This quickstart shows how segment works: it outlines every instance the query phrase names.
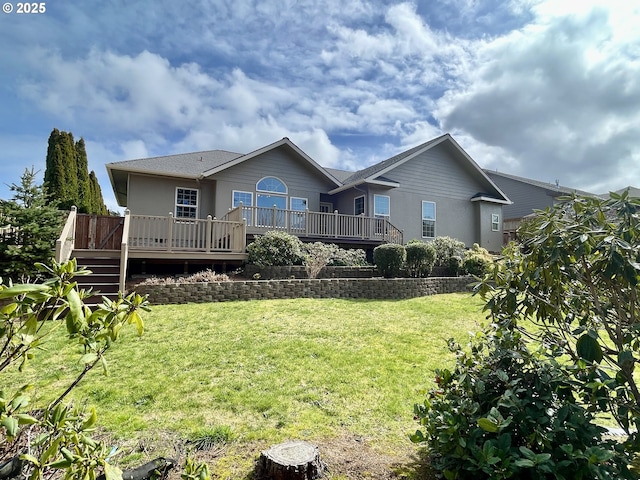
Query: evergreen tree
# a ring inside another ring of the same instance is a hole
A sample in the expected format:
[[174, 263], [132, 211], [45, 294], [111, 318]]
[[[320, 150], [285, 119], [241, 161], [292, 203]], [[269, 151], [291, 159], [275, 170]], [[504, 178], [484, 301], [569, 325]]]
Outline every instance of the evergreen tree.
[[91, 205], [92, 213], [100, 215], [107, 215], [108, 211], [104, 202], [100, 186], [96, 175], [94, 171], [90, 171], [89, 178]]
[[75, 143], [78, 190], [78, 201], [77, 205], [79, 213], [100, 213], [93, 210], [92, 207], [93, 199], [91, 195], [91, 188], [88, 169], [88, 161], [86, 152], [84, 139], [82, 138]]
[[60, 209], [68, 210], [74, 205], [78, 207], [78, 211], [82, 213], [101, 214], [108, 214], [97, 179], [94, 173], [92, 178], [88, 171], [88, 162], [84, 139], [81, 139], [74, 143], [73, 133], [61, 131], [54, 128], [49, 137], [44, 182], [53, 199], [55, 199]]
[[59, 210], [55, 201], [51, 201], [44, 187], [35, 184], [36, 171], [26, 169], [21, 178], [20, 185], [12, 184], [9, 189], [15, 194], [11, 200], [0, 200], [0, 228], [10, 226], [9, 231], [3, 235], [0, 245], [0, 276], [16, 280], [36, 275], [37, 271], [33, 263], [38, 262], [48, 262], [53, 255], [56, 240], [60, 233], [64, 217]]

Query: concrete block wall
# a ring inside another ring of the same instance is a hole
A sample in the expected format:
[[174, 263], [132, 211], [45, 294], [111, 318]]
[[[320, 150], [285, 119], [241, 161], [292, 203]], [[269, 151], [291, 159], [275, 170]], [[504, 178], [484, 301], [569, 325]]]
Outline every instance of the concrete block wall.
[[137, 293], [149, 295], [149, 299], [152, 304], [174, 304], [216, 302], [242, 300], [309, 298], [395, 299], [404, 299], [444, 293], [449, 293], [470, 291], [470, 285], [475, 279], [471, 276], [456, 277], [400, 278], [389, 279], [379, 278], [360, 278], [298, 279], [235, 281], [169, 285], [141, 285], [136, 288]]

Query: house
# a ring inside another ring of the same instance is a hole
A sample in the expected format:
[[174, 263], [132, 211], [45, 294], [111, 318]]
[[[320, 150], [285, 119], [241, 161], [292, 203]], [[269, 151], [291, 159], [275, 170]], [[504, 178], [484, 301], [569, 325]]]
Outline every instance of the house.
[[296, 235], [304, 241], [323, 241], [370, 250], [384, 242], [404, 243], [412, 239], [430, 240], [438, 236], [453, 236], [470, 246], [475, 242], [491, 251], [498, 251], [502, 244], [502, 210], [511, 201], [448, 133], [362, 170], [355, 172], [324, 168], [287, 138], [245, 154], [216, 150], [115, 162], [106, 166], [118, 204], [127, 208], [122, 237], [127, 260], [121, 262], [124, 267], [133, 263], [159, 261], [218, 263], [240, 262], [246, 258], [246, 243], [255, 236], [276, 228]]
[[532, 214], [534, 210], [543, 210], [556, 204], [560, 197], [574, 194], [590, 196], [598, 196], [592, 193], [570, 187], [562, 186], [557, 183], [549, 183], [504, 173], [490, 170], [484, 170], [487, 175], [508, 197], [512, 203], [504, 206], [503, 211], [504, 218], [503, 223], [503, 231], [505, 243], [516, 238], [516, 231], [523, 218]]

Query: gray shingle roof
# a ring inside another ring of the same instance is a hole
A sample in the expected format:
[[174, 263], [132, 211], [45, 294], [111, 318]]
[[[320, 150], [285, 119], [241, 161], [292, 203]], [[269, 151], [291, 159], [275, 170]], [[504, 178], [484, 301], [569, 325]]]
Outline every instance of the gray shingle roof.
[[545, 182], [527, 178], [518, 176], [495, 171], [495, 170], [484, 169], [484, 171], [489, 177], [498, 176], [521, 182], [537, 187], [545, 189], [551, 192], [556, 192], [559, 194], [567, 194], [569, 195], [574, 193], [579, 195], [590, 196], [594, 197], [599, 195], [585, 191], [548, 182]]
[[139, 171], [161, 174], [175, 175], [197, 177], [205, 171], [219, 166], [243, 156], [243, 154], [221, 150], [206, 151], [155, 157], [123, 161], [110, 163], [109, 167], [117, 170], [119, 169]]

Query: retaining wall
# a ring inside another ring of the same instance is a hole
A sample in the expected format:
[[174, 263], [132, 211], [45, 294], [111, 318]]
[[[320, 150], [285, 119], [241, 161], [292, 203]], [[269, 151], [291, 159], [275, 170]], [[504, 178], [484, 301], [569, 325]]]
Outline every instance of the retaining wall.
[[170, 285], [139, 285], [135, 289], [138, 294], [148, 294], [151, 304], [171, 304], [217, 302], [239, 300], [310, 298], [396, 299], [404, 299], [444, 293], [471, 291], [470, 284], [475, 281], [473, 276], [456, 277], [398, 278], [391, 279], [377, 278], [346, 279], [342, 278], [318, 279], [253, 280]]

